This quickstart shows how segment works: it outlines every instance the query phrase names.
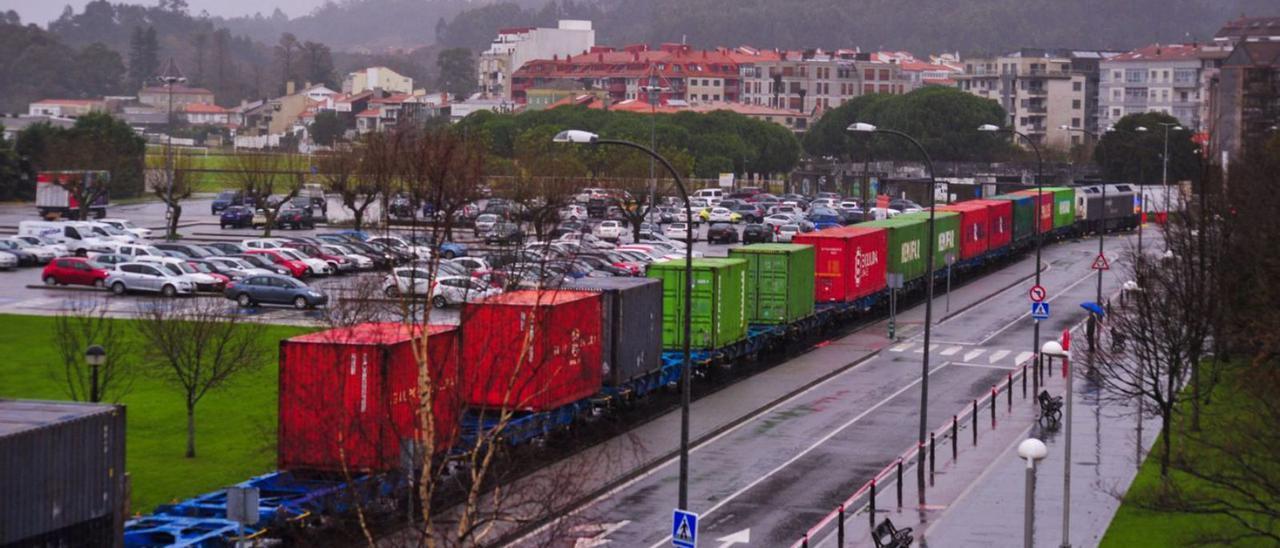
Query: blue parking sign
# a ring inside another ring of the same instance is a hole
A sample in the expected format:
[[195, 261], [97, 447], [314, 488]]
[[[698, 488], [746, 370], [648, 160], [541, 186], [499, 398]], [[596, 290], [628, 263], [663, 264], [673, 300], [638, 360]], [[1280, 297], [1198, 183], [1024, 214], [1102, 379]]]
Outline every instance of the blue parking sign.
[[681, 548], [696, 548], [698, 514], [684, 510], [676, 509], [673, 514], [672, 533], [672, 542], [674, 546]]

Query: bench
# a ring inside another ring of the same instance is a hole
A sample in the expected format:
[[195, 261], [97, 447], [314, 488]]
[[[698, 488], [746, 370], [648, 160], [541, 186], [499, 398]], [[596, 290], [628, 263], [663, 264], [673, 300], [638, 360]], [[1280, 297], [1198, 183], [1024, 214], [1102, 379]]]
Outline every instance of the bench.
[[872, 534], [873, 542], [877, 548], [899, 548], [910, 546], [913, 542], [912, 528], [898, 529], [893, 525], [890, 519], [887, 518], [877, 525]]
[[1039, 421], [1043, 423], [1044, 419], [1048, 419], [1050, 424], [1054, 425], [1058, 424], [1061, 419], [1062, 413], [1063, 399], [1059, 396], [1055, 397], [1050, 395], [1047, 391], [1042, 391], [1037, 398], [1039, 404], [1040, 412]]

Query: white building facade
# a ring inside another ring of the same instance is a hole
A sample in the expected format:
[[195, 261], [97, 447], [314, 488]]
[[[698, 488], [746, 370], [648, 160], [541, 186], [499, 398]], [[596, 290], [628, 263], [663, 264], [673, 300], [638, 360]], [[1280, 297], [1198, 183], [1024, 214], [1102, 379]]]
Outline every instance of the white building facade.
[[1182, 126], [1197, 131], [1202, 129], [1202, 61], [1198, 54], [1199, 46], [1188, 44], [1155, 44], [1113, 57], [1101, 63], [1099, 99], [1099, 127], [1106, 128], [1128, 114], [1151, 112], [1161, 112], [1177, 118]]
[[595, 47], [595, 34], [591, 21], [577, 20], [559, 20], [557, 28], [517, 28], [501, 29], [489, 48], [480, 55], [477, 65], [479, 89], [482, 97], [511, 99], [511, 90], [508, 84], [512, 73], [530, 60], [561, 58], [586, 52]]

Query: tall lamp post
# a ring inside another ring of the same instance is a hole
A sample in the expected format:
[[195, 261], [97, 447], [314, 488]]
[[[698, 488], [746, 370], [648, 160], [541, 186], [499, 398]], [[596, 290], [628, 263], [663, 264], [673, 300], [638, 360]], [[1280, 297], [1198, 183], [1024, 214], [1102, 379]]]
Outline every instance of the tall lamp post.
[[1070, 512], [1070, 490], [1071, 464], [1072, 460], [1071, 447], [1073, 385], [1069, 362], [1070, 358], [1068, 332], [1064, 332], [1062, 344], [1053, 340], [1045, 342], [1041, 350], [1042, 354], [1052, 359], [1056, 357], [1063, 359], [1063, 370], [1066, 387], [1065, 395], [1064, 440], [1064, 472], [1062, 537], [1061, 548], [1070, 548], [1069, 534]]
[[[686, 225], [687, 243], [685, 253], [683, 329], [682, 349], [684, 358], [681, 379], [681, 432], [678, 509], [688, 510], [689, 423], [690, 419], [691, 367], [691, 317], [693, 282], [693, 223], [689, 221]], [[567, 130], [559, 133], [553, 138], [554, 143], [562, 143], [622, 146], [642, 151], [663, 165], [674, 179], [685, 205], [687, 219], [693, 220], [690, 200], [683, 179], [666, 158], [649, 148], [627, 140], [601, 139], [597, 134], [580, 130]]]
[[919, 505], [923, 507], [926, 503], [925, 484], [925, 447], [928, 425], [927, 411], [928, 397], [928, 381], [930, 357], [929, 351], [932, 321], [932, 306], [934, 298], [934, 272], [936, 197], [936, 184], [934, 168], [930, 157], [925, 149], [917, 140], [906, 134], [897, 130], [881, 129], [871, 124], [858, 122], [847, 127], [847, 131], [862, 133], [878, 133], [894, 135], [909, 141], [923, 156], [929, 172], [929, 216], [928, 239], [926, 247], [926, 270], [928, 274], [924, 334], [924, 350], [922, 354], [920, 415], [918, 437], [917, 490]]
[[[167, 177], [166, 202], [166, 239], [171, 241], [176, 239], [175, 223], [173, 221], [173, 197], [174, 177], [172, 159], [172, 135], [174, 128], [173, 95], [173, 85], [185, 83], [187, 79], [174, 71], [166, 70], [164, 74], [158, 77], [159, 81], [165, 85], [168, 98], [167, 121], [166, 171]], [[171, 58], [168, 68], [177, 69]]]
[[[984, 124], [976, 129], [981, 132], [999, 132], [1008, 133], [1021, 138], [1031, 145], [1037, 159], [1037, 171], [1036, 184], [1037, 192], [1034, 224], [1036, 237], [1035, 260], [1035, 286], [1041, 286], [1041, 256], [1043, 239], [1041, 227], [1042, 221], [1043, 181], [1043, 159], [1039, 148], [1036, 142], [1028, 136], [1011, 128], [1005, 129], [992, 124]], [[1037, 319], [1033, 324], [1033, 352], [1038, 352], [1040, 343], [1040, 323]], [[1040, 382], [1039, 367], [1037, 367], [1037, 374], [1033, 375], [1033, 393], [1039, 394], [1040, 390]], [[1039, 363], [1038, 357], [1035, 363]]]
[[1047, 447], [1040, 439], [1030, 438], [1020, 443], [1017, 450], [1019, 456], [1026, 460], [1025, 484], [1024, 533], [1024, 548], [1032, 548], [1033, 544], [1035, 496], [1035, 463], [1047, 456]]
[[[1099, 185], [1101, 187], [1102, 217], [1101, 224], [1098, 228], [1098, 254], [1100, 258], [1104, 255], [1104, 240], [1107, 221], [1107, 207], [1106, 198], [1108, 185], [1104, 182]], [[1090, 315], [1088, 319], [1088, 340], [1090, 351], [1094, 348], [1097, 329], [1097, 323], [1095, 315]], [[1102, 304], [1103, 269], [1097, 269], [1096, 291], [1095, 302]], [[1093, 132], [1086, 129], [1061, 125], [1060, 129], [1069, 132], [1079, 132], [1091, 137], [1096, 141], [1098, 136]], [[1114, 126], [1109, 126], [1105, 131], [1114, 132]]]
[[94, 344], [88, 347], [85, 353], [85, 357], [86, 363], [90, 366], [91, 374], [90, 392], [89, 397], [90, 401], [95, 403], [101, 401], [101, 396], [99, 392], [99, 368], [106, 363], [106, 351], [102, 346]]
[[[1175, 122], [1159, 122], [1158, 124], [1164, 127], [1164, 139], [1162, 159], [1162, 184], [1164, 195], [1164, 204], [1165, 222], [1168, 223], [1169, 207], [1168, 168], [1169, 144], [1169, 130], [1180, 131], [1184, 129], [1182, 126]], [[1165, 242], [1165, 249], [1168, 250], [1168, 240], [1166, 237]]]

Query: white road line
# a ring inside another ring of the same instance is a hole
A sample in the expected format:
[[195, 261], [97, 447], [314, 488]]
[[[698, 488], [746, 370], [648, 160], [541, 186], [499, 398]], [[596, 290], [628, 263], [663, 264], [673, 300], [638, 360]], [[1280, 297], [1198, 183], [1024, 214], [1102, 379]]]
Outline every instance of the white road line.
[[[789, 466], [822, 445], [841, 432], [913, 387], [921, 381], [916, 379], [850, 420], [828, 433], [811, 445], [784, 462], [733, 493], [721, 499], [714, 505], [700, 514], [698, 518], [703, 519], [726, 504]], [[669, 535], [651, 546], [651, 548], [659, 548], [669, 543], [671, 536]], [[951, 364], [948, 360], [930, 371], [930, 375]]]
[[967, 367], [986, 368], [990, 369], [1009, 370], [1015, 369], [1014, 367], [1008, 366], [986, 364], [972, 363], [956, 362], [951, 365]]
[[[1030, 316], [1029, 308], [1028, 311], [1020, 315], [1016, 318], [985, 337], [976, 343], [978, 345], [983, 345], [996, 336]], [[1067, 294], [1073, 288], [1086, 281], [1092, 280], [1096, 279], [1096, 273], [1090, 270], [1090, 273], [1070, 284], [1045, 301], [1051, 302]]]
[[[937, 350], [937, 348], [941, 345], [937, 344], [930, 344], [929, 346], [929, 350], [931, 353]], [[917, 348], [914, 352], [915, 353], [923, 353], [924, 347], [923, 349], [923, 345], [921, 348]]]
[[902, 343], [895, 346], [889, 349], [890, 351], [895, 352], [901, 352], [905, 351], [913, 346], [913, 343], [908, 342], [906, 343]]
[[1015, 365], [1021, 363], [1029, 359], [1034, 356], [1034, 352], [1024, 352], [1019, 353], [1016, 357], [1014, 361]]
[[1012, 352], [1005, 350], [998, 350], [989, 357], [989, 363], [994, 363], [1002, 359], [1006, 356]]
[[951, 356], [957, 353], [962, 350], [962, 346], [952, 346], [941, 351], [939, 355], [947, 356]]
[[970, 351], [963, 356], [963, 360], [967, 362], [977, 358], [987, 351], [984, 349], [978, 349]]

